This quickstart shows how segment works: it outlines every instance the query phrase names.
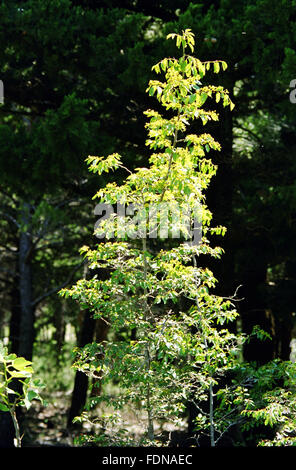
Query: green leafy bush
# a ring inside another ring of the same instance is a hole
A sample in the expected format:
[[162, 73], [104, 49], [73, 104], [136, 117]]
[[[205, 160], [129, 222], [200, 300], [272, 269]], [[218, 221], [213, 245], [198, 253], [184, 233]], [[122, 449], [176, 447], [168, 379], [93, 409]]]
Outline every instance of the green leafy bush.
[[14, 354], [8, 354], [8, 350], [0, 340], [0, 411], [5, 412], [9, 412], [14, 424], [15, 434], [15, 438], [14, 442], [16, 447], [21, 447], [21, 438], [19, 426], [16, 414], [16, 407], [24, 407], [28, 410], [31, 406], [31, 402], [36, 399], [43, 401], [39, 394], [39, 389], [43, 386], [39, 379], [33, 379], [33, 373], [32, 362], [28, 361], [22, 357], [18, 357]]

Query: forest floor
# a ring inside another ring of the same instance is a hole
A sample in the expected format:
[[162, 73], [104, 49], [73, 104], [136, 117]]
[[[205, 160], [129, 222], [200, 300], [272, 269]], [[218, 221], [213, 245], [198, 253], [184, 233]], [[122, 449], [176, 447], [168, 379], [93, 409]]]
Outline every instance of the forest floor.
[[[22, 443], [23, 447], [75, 447], [75, 439], [79, 434], [92, 431], [91, 426], [86, 423], [82, 428], [77, 426], [70, 429], [67, 426], [67, 414], [70, 406], [71, 398], [71, 392], [65, 392], [57, 391], [51, 397], [50, 402], [45, 406], [37, 401], [33, 402], [32, 407], [25, 413], [22, 426], [25, 431]], [[129, 422], [128, 428], [129, 434], [133, 436], [136, 441], [139, 439], [143, 431], [143, 420], [135, 413], [127, 412], [125, 417]], [[186, 432], [186, 424], [184, 420], [184, 429], [180, 431], [168, 423], [156, 424], [156, 429], [157, 434], [161, 434], [168, 439], [179, 439], [183, 437]], [[182, 442], [176, 442], [177, 446]]]
[[40, 402], [35, 401], [30, 409], [25, 415], [23, 423], [23, 428], [25, 431], [23, 442], [23, 447], [42, 447], [46, 446], [63, 447], [74, 447], [74, 437], [79, 433], [67, 428], [67, 413], [70, 405], [71, 393], [66, 393], [57, 391], [51, 399], [47, 406], [43, 406]]

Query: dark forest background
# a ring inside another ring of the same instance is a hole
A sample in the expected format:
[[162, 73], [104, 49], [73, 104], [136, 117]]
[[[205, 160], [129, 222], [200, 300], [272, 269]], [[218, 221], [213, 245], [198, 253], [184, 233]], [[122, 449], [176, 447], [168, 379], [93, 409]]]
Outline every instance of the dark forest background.
[[[101, 321], [92, 319], [87, 310], [80, 310], [78, 305], [57, 295], [58, 290], [89, 274], [78, 252], [82, 244], [95, 245], [94, 226], [96, 220], [92, 195], [113, 176], [91, 177], [84, 160], [89, 155], [107, 155], [118, 150], [125, 158], [125, 165], [131, 169], [145, 165], [147, 155], [144, 110], [152, 106], [151, 99], [145, 92], [151, 73], [151, 66], [164, 57], [175, 53], [164, 39], [168, 33], [190, 28], [196, 36], [196, 54], [202, 60], [223, 59], [229, 67], [217, 80], [228, 89], [236, 105], [233, 112], [219, 108], [220, 120], [207, 130], [222, 144], [222, 153], [210, 155], [219, 168], [208, 193], [208, 204], [214, 215], [214, 223], [228, 227], [227, 235], [219, 243], [225, 250], [222, 260], [212, 265], [219, 282], [216, 292], [231, 297], [239, 285], [237, 307], [240, 314], [237, 330], [250, 333], [257, 324], [271, 335], [272, 340], [261, 342], [253, 340], [243, 350], [244, 360], [264, 364], [273, 359], [293, 359], [293, 340], [296, 336], [296, 106], [289, 98], [291, 80], [296, 79], [296, 2], [292, 0], [214, 0], [195, 2], [184, 0], [145, 1], [139, 0], [104, 1], [84, 0], [1, 1], [0, 10], [0, 78], [4, 84], [4, 103], [0, 107], [0, 337], [12, 351], [34, 362], [36, 371], [47, 385], [48, 399], [65, 418], [64, 430], [55, 435], [52, 442], [57, 443], [72, 429], [72, 420], [83, 407], [89, 390], [88, 377], [71, 369], [72, 347], [104, 339], [107, 331]], [[11, 445], [9, 416], [2, 412], [0, 422], [0, 448]], [[53, 426], [51, 418], [43, 418], [45, 436]], [[28, 431], [23, 440], [29, 443], [35, 438]]]

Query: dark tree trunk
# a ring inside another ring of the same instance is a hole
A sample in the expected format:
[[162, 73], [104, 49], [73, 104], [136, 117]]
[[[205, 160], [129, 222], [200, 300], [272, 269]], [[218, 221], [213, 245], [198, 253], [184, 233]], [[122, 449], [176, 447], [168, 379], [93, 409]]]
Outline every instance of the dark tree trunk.
[[[95, 336], [95, 342], [100, 343], [106, 340], [109, 329], [110, 328], [108, 324], [101, 319], [100, 319], [96, 321]], [[94, 396], [99, 396], [101, 392], [101, 380], [99, 379], [101, 375], [99, 372], [98, 378], [94, 379], [93, 382], [93, 387], [91, 391], [91, 395]]]
[[277, 322], [276, 333], [276, 357], [277, 357], [287, 362], [290, 358], [291, 352], [291, 348], [290, 346], [292, 338], [292, 324], [289, 320], [291, 315], [291, 311], [287, 316], [287, 321], [281, 319]]
[[[24, 204], [22, 215], [22, 221], [24, 228], [20, 234], [19, 245], [19, 262], [18, 266], [19, 272], [19, 285], [13, 287], [12, 294], [12, 309], [10, 323], [10, 350], [20, 356], [24, 357], [28, 360], [32, 360], [34, 333], [34, 310], [32, 306], [32, 279], [31, 256], [32, 245], [30, 231], [30, 208], [28, 204]], [[14, 447], [13, 441], [15, 434], [13, 423], [9, 413], [1, 413], [0, 420], [0, 447]], [[11, 384], [11, 388], [19, 391], [20, 384], [18, 381]], [[21, 413], [17, 409], [18, 420], [21, 421]]]
[[32, 242], [30, 232], [30, 222], [29, 205], [25, 203], [22, 215], [22, 221], [25, 227], [20, 235], [19, 252], [19, 274], [20, 278], [19, 283], [20, 303], [21, 312], [19, 346], [18, 355], [24, 357], [28, 360], [32, 360], [34, 336], [34, 309], [32, 305], [32, 273], [31, 258]]
[[[72, 422], [75, 416], [78, 416], [81, 412], [86, 402], [88, 387], [88, 376], [82, 372], [77, 371], [75, 377], [74, 387], [73, 389], [71, 405], [68, 413], [67, 426], [69, 427], [74, 426]], [[78, 342], [78, 346], [81, 347], [93, 341], [96, 320], [94, 320], [92, 316], [87, 309], [84, 313], [83, 320], [80, 337]]]
[[1, 412], [0, 419], [0, 448], [13, 448], [14, 446], [14, 428], [11, 416], [8, 412]]
[[[71, 405], [69, 410], [67, 423], [68, 427], [74, 426], [72, 422], [74, 417], [80, 414], [86, 402], [88, 389], [88, 384], [89, 384], [87, 375], [79, 371], [76, 372]], [[102, 320], [94, 320], [91, 312], [87, 310], [84, 313], [80, 335], [78, 339], [78, 346], [82, 347], [87, 344], [92, 342], [96, 333], [96, 340], [101, 341], [105, 339], [107, 334], [106, 325]], [[109, 271], [106, 269], [100, 269], [97, 273], [100, 279], [104, 280], [109, 277]], [[85, 277], [89, 276], [86, 268]], [[100, 329], [102, 333], [98, 333]], [[101, 328], [98, 326], [101, 325]]]
[[13, 281], [13, 287], [11, 291], [11, 313], [9, 329], [9, 349], [11, 353], [17, 354], [19, 350], [20, 328], [20, 320], [21, 316], [20, 303], [20, 297], [19, 288], [16, 277]]
[[271, 291], [269, 301], [269, 308], [272, 309], [275, 325], [275, 356], [283, 360], [289, 360], [291, 352], [291, 341], [295, 335], [294, 331], [296, 323], [293, 313], [295, 310], [296, 275], [296, 261], [290, 258], [286, 263], [285, 272], [282, 279], [273, 286], [269, 286], [269, 290]]
[[[218, 245], [222, 247], [225, 252], [220, 259], [216, 260], [212, 259], [207, 259], [206, 263], [213, 271], [214, 276], [218, 279], [218, 283], [214, 293], [229, 297], [233, 294], [237, 286], [234, 275], [233, 230], [233, 178], [232, 157], [233, 135], [233, 112], [228, 108], [218, 107], [217, 103], [214, 107], [219, 113], [219, 123], [209, 124], [209, 131], [221, 146], [221, 152], [213, 151], [211, 158], [214, 164], [218, 165], [217, 174], [213, 177], [206, 195], [208, 205], [213, 214], [213, 226], [221, 225], [226, 227], [227, 231], [224, 237], [221, 236], [213, 238], [212, 245]], [[233, 89], [232, 78], [228, 77], [223, 85], [229, 90], [231, 96], [233, 96]]]
[[[267, 269], [267, 262], [264, 256], [264, 240], [256, 240], [249, 238], [249, 244], [244, 261], [244, 265], [239, 267], [241, 274], [241, 281], [242, 287], [239, 294], [244, 298], [239, 304], [239, 309], [242, 320], [243, 330], [245, 334], [250, 334], [255, 326], [258, 326], [268, 333], [274, 338], [275, 332], [275, 328], [274, 319], [271, 311], [267, 307], [266, 285]], [[274, 350], [275, 346], [274, 341], [268, 339], [264, 341], [254, 338], [244, 345], [244, 359], [249, 362], [255, 361], [260, 365], [266, 363], [274, 358]]]

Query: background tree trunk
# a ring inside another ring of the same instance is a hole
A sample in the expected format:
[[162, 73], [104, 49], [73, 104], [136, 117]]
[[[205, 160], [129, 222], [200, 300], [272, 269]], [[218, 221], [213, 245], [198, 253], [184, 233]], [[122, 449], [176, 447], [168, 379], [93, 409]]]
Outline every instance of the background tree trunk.
[[13, 448], [14, 446], [14, 428], [13, 424], [12, 419], [9, 412], [1, 412], [0, 417], [0, 448]]
[[22, 213], [22, 223], [24, 227], [20, 234], [19, 251], [19, 281], [20, 303], [21, 312], [20, 325], [19, 350], [17, 355], [24, 357], [28, 360], [32, 360], [34, 335], [34, 309], [32, 305], [32, 275], [31, 256], [32, 242], [30, 232], [30, 224], [31, 220], [29, 204], [25, 204]]
[[[68, 427], [72, 427], [74, 417], [80, 414], [86, 402], [88, 387], [88, 376], [82, 372], [77, 371], [75, 375], [74, 387], [73, 389], [71, 405], [68, 413], [67, 424]], [[87, 344], [92, 342], [94, 336], [96, 320], [94, 320], [90, 312], [87, 309], [84, 313], [80, 337], [78, 341], [78, 346], [82, 347]]]
[[[263, 255], [263, 247], [259, 241], [249, 238], [249, 255], [245, 258], [244, 269], [241, 273], [242, 287], [240, 291], [240, 296], [244, 298], [239, 304], [239, 311], [242, 319], [243, 331], [247, 334], [251, 333], [254, 326], [258, 326], [268, 333], [274, 338], [275, 334], [275, 327], [272, 312], [267, 309], [266, 287], [267, 269], [267, 263]], [[244, 359], [248, 362], [255, 361], [259, 364], [263, 364], [273, 359], [275, 346], [274, 341], [268, 340], [262, 341], [253, 337], [250, 342], [245, 344], [243, 353]], [[239, 267], [242, 271], [242, 266]]]
[[11, 290], [11, 313], [9, 325], [9, 349], [11, 353], [17, 354], [19, 350], [20, 328], [20, 320], [21, 316], [20, 305], [20, 295], [17, 277], [13, 278], [13, 286]]

